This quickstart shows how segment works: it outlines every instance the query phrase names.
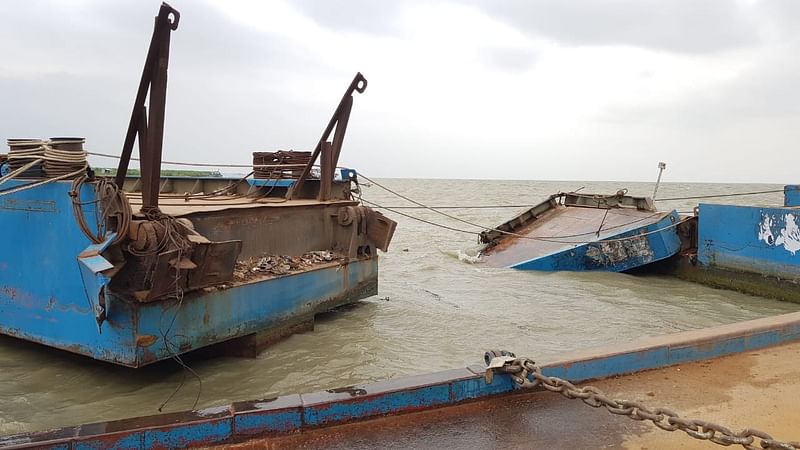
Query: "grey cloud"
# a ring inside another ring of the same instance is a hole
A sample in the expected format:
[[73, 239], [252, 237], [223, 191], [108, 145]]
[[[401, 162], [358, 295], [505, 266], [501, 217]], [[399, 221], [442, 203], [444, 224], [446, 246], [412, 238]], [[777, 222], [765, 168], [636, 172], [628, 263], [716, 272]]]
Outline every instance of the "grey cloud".
[[[0, 60], [0, 137], [46, 137], [60, 134], [87, 136], [87, 146], [95, 150], [116, 153], [121, 146], [160, 1], [129, 1], [95, 2], [83, 9], [74, 9], [57, 2], [0, 2], [0, 17], [5, 18], [0, 29], [0, 53], [14, 56]], [[321, 73], [343, 75], [321, 63], [312, 50], [300, 48], [273, 35], [239, 25], [217, 8], [203, 2], [172, 3], [182, 13], [180, 26], [172, 37], [165, 140], [166, 155], [183, 155], [181, 159], [214, 161], [236, 159], [246, 163], [250, 150], [311, 145], [331, 112], [310, 102], [304, 102], [303, 92], [285, 92], [271, 86], [297, 73]], [[353, 74], [342, 76], [343, 89]], [[331, 103], [337, 100], [337, 93], [332, 95]]]
[[[795, 120], [800, 128], [800, 92], [797, 88], [797, 81], [800, 77], [800, 61], [793, 59], [784, 61], [782, 55], [763, 59], [736, 79], [694, 92], [667, 104], [617, 107], [598, 117], [600, 121], [623, 123], [643, 123], [657, 126], [687, 129], [702, 129], [712, 127], [723, 127], [751, 120], [767, 120], [784, 119]], [[800, 42], [794, 48], [789, 54], [800, 52]]]
[[538, 53], [531, 49], [523, 48], [492, 47], [480, 51], [480, 59], [485, 65], [510, 72], [523, 72], [533, 67], [536, 63], [538, 59]]
[[[17, 56], [0, 61], [0, 69], [5, 65], [11, 68], [29, 65], [59, 66], [90, 71], [95, 69], [140, 72], [160, 1], [127, 1], [95, 2], [88, 6], [80, 8], [59, 3], [32, 2], [0, 2], [0, 16], [5, 18], [0, 29], [0, 54]], [[235, 23], [219, 10], [203, 2], [190, 2], [177, 9], [183, 13], [178, 30], [172, 36], [172, 59], [195, 68], [203, 67], [204, 71], [231, 71], [258, 64], [277, 66], [286, 65], [310, 65], [312, 57], [308, 52], [274, 36]]]
[[771, 25], [776, 32], [778, 39], [783, 40], [797, 40], [800, 27], [800, 2], [793, 0], [766, 0], [760, 1], [757, 5], [756, 12]]
[[291, 3], [302, 13], [322, 26], [336, 30], [351, 31], [374, 34], [393, 34], [398, 31], [396, 19], [401, 8], [408, 3], [398, 0], [331, 0], [327, 1], [309, 0], [295, 0]]
[[[684, 53], [704, 53], [728, 50], [756, 44], [758, 40], [757, 30], [747, 9], [730, 0], [529, 0], [458, 0], [453, 2], [476, 7], [489, 16], [501, 20], [526, 33], [539, 37], [543, 36], [568, 45], [628, 45]], [[343, 0], [320, 2], [312, 0], [294, 0], [294, 5], [305, 14], [324, 26], [335, 29], [353, 30], [370, 33], [389, 34], [395, 32], [394, 19], [397, 10], [408, 3], [395, 1]]]
[[0, 78], [0, 90], [3, 100], [0, 110], [0, 138], [23, 137], [48, 137], [61, 134], [72, 135], [92, 135], [98, 130], [105, 130], [101, 133], [111, 138], [109, 131], [114, 129], [121, 140], [125, 131], [124, 127], [131, 108], [121, 97], [107, 94], [112, 92], [129, 91], [132, 98], [135, 87], [126, 86], [118, 80], [78, 77], [65, 73], [54, 73], [22, 79]]
[[[737, 80], [697, 92], [664, 106], [641, 104], [609, 110], [596, 120], [618, 124], [597, 127], [596, 135], [563, 136], [552, 142], [549, 154], [580, 159], [584, 149], [596, 147], [649, 160], [656, 150], [684, 152], [688, 162], [701, 147], [710, 148], [707, 161], [722, 160], [728, 148], [746, 155], [748, 145], [736, 142], [738, 130], [747, 130], [753, 141], [767, 137], [776, 149], [798, 141], [788, 130], [800, 130], [800, 91], [795, 87], [800, 71], [796, 56], [800, 48], [800, 3], [795, 0], [763, 0], [752, 7], [752, 18], [733, 1], [580, 0], [558, 2], [554, 0], [513, 1], [463, 0], [468, 4], [535, 37], [545, 36], [565, 45], [627, 45], [700, 55], [758, 44], [765, 47], [746, 52], [758, 58], [752, 69]], [[340, 79], [342, 90], [353, 75], [327, 66], [313, 49], [300, 47], [275, 35], [239, 25], [214, 6], [196, 1], [180, 3], [173, 3], [182, 13], [181, 27], [173, 34], [164, 157], [183, 160], [247, 162], [250, 150], [282, 148], [307, 148], [313, 145], [342, 92], [337, 89], [327, 98], [310, 98], [302, 91], [285, 92], [272, 85], [297, 75], [327, 82]], [[0, 138], [84, 134], [93, 150], [116, 152], [120, 148], [159, 1], [97, 1], [77, 10], [56, 1], [0, 2], [0, 112]], [[448, 129], [446, 121], [435, 130], [414, 122], [413, 111], [394, 110], [395, 105], [370, 103], [373, 95], [357, 101], [344, 158], [367, 172], [380, 169], [390, 176], [531, 177], [521, 163], [514, 173], [492, 172], [474, 162], [493, 143]], [[330, 29], [377, 34], [399, 33], [396, 20], [407, 2], [318, 2], [295, 0], [295, 7]], [[475, 57], [489, 66], [508, 71], [524, 71], [537, 63], [537, 53], [527, 49], [484, 46], [475, 50]], [[529, 157], [530, 141], [504, 143], [504, 150], [537, 167], [547, 163]], [[458, 158], [464, 166], [443, 173], [451, 147], [472, 152]], [[425, 169], [415, 163], [435, 147], [441, 153]], [[602, 165], [603, 177], [627, 177], [622, 168]], [[577, 176], [574, 166], [545, 176]], [[742, 162], [730, 172], [750, 173]], [[20, 67], [37, 68], [17, 77]], [[372, 80], [371, 93], [381, 85], [381, 80]], [[697, 179], [708, 179], [708, 174], [698, 172]], [[765, 36], [779, 39], [774, 45]]]
[[756, 30], [746, 12], [731, 0], [603, 0], [574, 0], [570, 1], [552, 0], [477, 0], [471, 2], [489, 14], [503, 20], [524, 32], [548, 37], [560, 42], [572, 45], [628, 45], [676, 52], [693, 53], [716, 52], [755, 44], [757, 40]]
[[[420, 0], [387, 0], [383, 1], [363, 0], [338, 0], [322, 2], [311, 0], [293, 0], [292, 3], [298, 11], [310, 18], [322, 26], [333, 30], [357, 32], [369, 35], [401, 35], [402, 31], [398, 25], [397, 18], [402, 9], [415, 4], [426, 4]], [[510, 48], [496, 46], [478, 50], [476, 57], [481, 63], [496, 69], [517, 72], [526, 70], [533, 66], [537, 59], [537, 55], [532, 49], [518, 48]]]

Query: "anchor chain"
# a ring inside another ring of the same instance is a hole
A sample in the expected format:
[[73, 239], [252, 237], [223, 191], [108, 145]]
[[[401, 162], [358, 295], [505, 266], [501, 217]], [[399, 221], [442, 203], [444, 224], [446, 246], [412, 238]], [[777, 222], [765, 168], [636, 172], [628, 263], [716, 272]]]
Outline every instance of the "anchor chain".
[[488, 366], [485, 375], [486, 384], [491, 383], [495, 372], [509, 374], [516, 384], [523, 388], [533, 388], [539, 386], [549, 391], [559, 393], [568, 399], [580, 399], [586, 404], [595, 408], [604, 407], [612, 414], [625, 416], [640, 421], [648, 420], [661, 429], [672, 432], [679, 430], [696, 439], [709, 441], [719, 445], [728, 446], [737, 444], [749, 450], [767, 449], [800, 450], [800, 443], [778, 441], [765, 432], [750, 428], [736, 432], [715, 423], [696, 419], [686, 419], [668, 408], [649, 408], [640, 402], [610, 398], [600, 390], [592, 386], [578, 387], [564, 379], [544, 375], [534, 361], [528, 358], [517, 358], [513, 353], [492, 351], [485, 354]]

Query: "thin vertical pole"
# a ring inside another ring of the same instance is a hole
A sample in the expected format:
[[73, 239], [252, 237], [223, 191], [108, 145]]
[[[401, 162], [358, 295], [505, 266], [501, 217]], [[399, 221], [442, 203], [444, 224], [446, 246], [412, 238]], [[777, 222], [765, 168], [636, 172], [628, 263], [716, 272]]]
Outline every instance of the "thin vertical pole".
[[656, 199], [657, 191], [658, 191], [662, 175], [662, 174], [666, 167], [666, 163], [664, 162], [659, 162], [658, 165], [659, 171], [652, 198], [654, 200]]

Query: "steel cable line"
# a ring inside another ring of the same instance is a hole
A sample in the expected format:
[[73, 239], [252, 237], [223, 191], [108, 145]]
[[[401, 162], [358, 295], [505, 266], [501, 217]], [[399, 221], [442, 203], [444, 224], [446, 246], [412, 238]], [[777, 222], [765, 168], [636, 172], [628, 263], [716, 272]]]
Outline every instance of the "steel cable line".
[[[421, 207], [449, 218], [484, 230], [495, 231], [507, 235], [523, 239], [533, 240], [547, 242], [571, 244], [584, 244], [594, 241], [563, 241], [562, 238], [576, 237], [589, 234], [594, 234], [596, 231], [574, 235], [556, 236], [531, 236], [523, 235], [477, 224], [437, 210], [425, 205], [384, 186], [359, 172], [359, 176], [379, 187], [403, 199]], [[658, 232], [677, 226], [680, 221], [660, 229], [626, 238], [606, 239], [602, 240], [606, 242], [621, 241], [626, 241], [639, 236], [644, 236]], [[387, 210], [431, 224], [465, 233], [478, 233], [459, 229], [427, 221], [394, 211], [388, 208], [382, 207]], [[661, 214], [663, 213], [654, 213], [654, 214], [623, 224], [607, 228], [606, 230], [624, 227]], [[379, 205], [369, 202], [377, 207], [381, 207]]]

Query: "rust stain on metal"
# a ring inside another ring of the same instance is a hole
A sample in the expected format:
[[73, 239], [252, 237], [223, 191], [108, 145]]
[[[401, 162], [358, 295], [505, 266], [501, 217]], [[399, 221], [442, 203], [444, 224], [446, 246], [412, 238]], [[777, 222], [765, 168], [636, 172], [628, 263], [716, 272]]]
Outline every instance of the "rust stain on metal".
[[145, 347], [149, 346], [153, 344], [157, 341], [158, 338], [154, 335], [137, 335], [136, 340], [136, 346], [139, 347]]
[[18, 293], [17, 289], [12, 287], [6, 286], [2, 287], [0, 287], [0, 292], [5, 296], [11, 299], [16, 299], [18, 295]]
[[328, 390], [325, 392], [332, 393], [346, 393], [353, 397], [363, 396], [367, 394], [366, 390], [362, 388], [357, 388], [354, 386], [348, 386]]

